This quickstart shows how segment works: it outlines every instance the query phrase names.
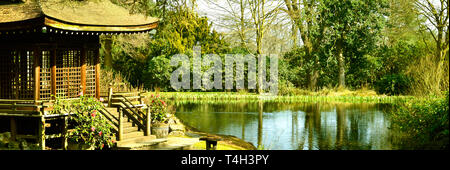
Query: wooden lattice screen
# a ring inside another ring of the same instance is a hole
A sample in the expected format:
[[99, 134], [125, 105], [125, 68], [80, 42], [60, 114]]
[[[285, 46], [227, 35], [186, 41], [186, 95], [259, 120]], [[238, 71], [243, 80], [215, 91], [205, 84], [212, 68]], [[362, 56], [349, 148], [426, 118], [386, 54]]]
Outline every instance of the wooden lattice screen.
[[21, 50], [0, 50], [0, 98], [5, 99], [34, 99], [34, 76], [33, 51]]
[[86, 55], [86, 62], [87, 66], [86, 73], [86, 95], [91, 96], [95, 96], [96, 88], [96, 77], [95, 70], [96, 60], [95, 51], [91, 50], [87, 50]]
[[68, 49], [64, 50], [59, 48], [57, 52], [56, 65], [56, 96], [63, 98], [74, 98], [78, 97], [78, 96], [81, 91], [81, 51], [74, 49]]
[[40, 100], [50, 100], [52, 96], [51, 95], [51, 58], [50, 51], [42, 51], [41, 58], [40, 77]]

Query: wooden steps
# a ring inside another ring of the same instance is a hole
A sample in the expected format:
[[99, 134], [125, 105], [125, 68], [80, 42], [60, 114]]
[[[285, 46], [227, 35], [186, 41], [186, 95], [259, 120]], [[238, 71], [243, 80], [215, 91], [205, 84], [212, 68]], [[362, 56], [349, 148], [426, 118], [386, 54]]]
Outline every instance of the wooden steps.
[[[121, 127], [122, 128], [121, 132], [122, 136], [120, 141], [117, 141], [116, 146], [117, 150], [187, 150], [191, 149], [195, 141], [182, 139], [174, 140], [173, 138], [161, 139], [157, 139], [155, 135], [144, 136], [144, 129], [139, 129], [138, 126], [142, 128], [147, 128], [148, 124], [143, 126], [143, 121], [146, 121], [147, 112], [140, 109], [147, 109], [147, 105], [143, 104], [142, 99], [146, 97], [140, 94], [142, 93], [111, 93], [108, 96], [108, 103], [104, 109], [110, 113], [104, 113], [109, 115], [109, 122], [115, 126], [115, 129], [118, 129], [119, 121], [118, 123], [119, 115], [118, 108], [122, 108], [124, 112]], [[140, 108], [138, 110], [134, 108]], [[132, 117], [126, 117], [128, 116], [134, 116]]]
[[[145, 136], [144, 135], [144, 133], [141, 129], [141, 131], [139, 131], [137, 126], [133, 126], [133, 123], [128, 121], [127, 122], [128, 118], [126, 117], [124, 117], [123, 126], [123, 138], [124, 140], [136, 138]], [[113, 116], [117, 118], [118, 118], [119, 114], [117, 111], [117, 108], [109, 107], [108, 107], [104, 109], [107, 110]], [[114, 122], [118, 124], [117, 120], [116, 122], [115, 120]], [[117, 127], [114, 128], [117, 129]]]
[[[149, 148], [155, 145], [166, 142], [168, 140], [166, 139], [156, 139], [156, 136], [152, 135], [148, 136], [145, 136], [143, 131], [141, 130], [139, 131], [137, 126], [133, 126], [133, 122], [127, 120], [129, 119], [125, 116], [122, 123], [123, 125], [123, 140], [119, 141], [117, 141], [116, 145], [118, 150], [135, 150], [145, 148]], [[116, 118], [118, 118], [119, 115], [118, 110], [116, 107], [106, 107], [105, 110], [107, 110], [110, 114]], [[113, 119], [114, 123], [118, 124], [117, 120]], [[117, 129], [117, 127], [114, 128]]]

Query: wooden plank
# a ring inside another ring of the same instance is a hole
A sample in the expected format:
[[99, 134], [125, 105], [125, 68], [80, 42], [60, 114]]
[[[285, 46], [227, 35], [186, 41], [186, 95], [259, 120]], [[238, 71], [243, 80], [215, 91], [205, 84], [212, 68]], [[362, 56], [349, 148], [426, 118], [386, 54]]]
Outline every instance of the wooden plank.
[[37, 140], [41, 150], [45, 150], [45, 138], [46, 140], [45, 131], [45, 118], [41, 116], [39, 121], [38, 132], [37, 136], [38, 136]]
[[62, 119], [62, 133], [63, 137], [62, 142], [63, 150], [67, 150], [68, 144], [68, 135], [67, 131], [68, 121], [68, 117], [64, 117], [64, 119]]
[[[143, 97], [137, 96], [123, 96], [125, 97], [129, 100], [133, 100], [140, 99]], [[114, 100], [118, 100], [122, 99], [122, 96], [120, 95], [111, 95], [113, 96], [112, 99]]]
[[26, 114], [20, 114], [0, 113], [0, 117], [41, 117], [40, 115], [34, 114], [36, 115]]
[[86, 74], [87, 66], [86, 59], [87, 51], [85, 46], [84, 46], [81, 51], [81, 81], [82, 90], [83, 94], [86, 94]]
[[38, 108], [42, 108], [42, 107], [41, 105], [27, 104], [0, 104], [0, 107], [13, 107], [18, 108], [23, 107], [27, 108], [26, 107]]
[[11, 137], [12, 141], [15, 141], [17, 137], [17, 128], [16, 121], [15, 117], [11, 117], [10, 120], [10, 125]]
[[113, 91], [112, 87], [112, 83], [109, 84], [108, 93], [108, 107], [111, 107], [112, 99]]
[[145, 136], [150, 136], [151, 134], [151, 112], [149, 107], [147, 110], [146, 118], [145, 123], [146, 121], [145, 125], [146, 123], [145, 127], [146, 126], [145, 132]]
[[121, 141], [123, 140], [123, 109], [121, 108], [119, 108], [119, 120], [118, 124], [119, 122], [118, 133], [118, 139], [116, 140]]
[[35, 135], [19, 135], [19, 134], [15, 137], [18, 139], [35, 139], [38, 137]]
[[57, 52], [56, 48], [52, 50], [51, 59], [51, 89], [51, 94], [53, 95], [52, 99], [55, 100], [56, 98], [56, 68], [57, 70], [56, 65], [56, 58]]
[[13, 102], [18, 103], [27, 103], [32, 104], [37, 102], [38, 103], [42, 103], [42, 101], [28, 100], [18, 100], [4, 99], [0, 99], [0, 103], [15, 103]]
[[100, 74], [100, 60], [99, 49], [95, 50], [96, 61], [95, 70], [95, 82], [96, 86], [95, 97], [98, 99], [100, 99], [100, 78], [99, 80]]
[[40, 67], [41, 51], [37, 48], [35, 46], [34, 51], [34, 100], [37, 101], [40, 99]]
[[19, 111], [0, 109], [0, 116], [6, 116], [21, 115], [28, 116], [35, 115], [39, 115], [40, 112], [32, 110], [25, 111], [17, 110]]

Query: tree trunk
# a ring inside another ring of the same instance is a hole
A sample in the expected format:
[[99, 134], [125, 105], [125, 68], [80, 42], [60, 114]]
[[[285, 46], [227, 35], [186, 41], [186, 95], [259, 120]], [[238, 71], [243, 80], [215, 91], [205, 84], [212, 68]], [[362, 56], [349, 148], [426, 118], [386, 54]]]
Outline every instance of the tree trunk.
[[257, 45], [257, 52], [256, 50], [257, 54], [262, 54], [263, 53], [262, 50], [262, 34], [261, 36], [258, 32], [257, 39], [257, 43], [256, 41]]
[[112, 56], [111, 52], [112, 44], [112, 36], [110, 35], [106, 35], [104, 41], [105, 54], [104, 61], [104, 66], [107, 68], [112, 68]]
[[316, 91], [317, 89], [317, 83], [319, 76], [319, 71], [317, 69], [313, 69], [312, 72], [312, 73], [309, 78], [309, 89], [313, 91]]
[[246, 44], [245, 39], [246, 41], [245, 34], [245, 17], [244, 19], [245, 11], [244, 0], [240, 0], [240, 10], [241, 14], [240, 19], [240, 31], [241, 47], [242, 47], [246, 49]]
[[298, 28], [296, 24], [295, 23], [294, 21], [292, 24], [292, 33], [293, 43], [293, 47], [296, 47], [298, 43]]
[[339, 87], [345, 87], [345, 59], [343, 53], [343, 47], [342, 40], [338, 40], [337, 45], [337, 55], [339, 71]]
[[438, 64], [442, 59], [443, 61], [442, 54], [442, 46], [443, 30], [442, 26], [440, 26], [436, 29], [438, 29], [438, 34], [436, 44], [437, 49], [436, 50], [436, 60]]
[[310, 60], [314, 60], [314, 63], [308, 75], [308, 88], [313, 91], [315, 91], [317, 88], [317, 84], [319, 76], [319, 65], [318, 61], [313, 55], [313, 51], [312, 43], [310, 43], [310, 39], [307, 37], [305, 36], [302, 38], [304, 42], [304, 47], [306, 52], [305, 57]]

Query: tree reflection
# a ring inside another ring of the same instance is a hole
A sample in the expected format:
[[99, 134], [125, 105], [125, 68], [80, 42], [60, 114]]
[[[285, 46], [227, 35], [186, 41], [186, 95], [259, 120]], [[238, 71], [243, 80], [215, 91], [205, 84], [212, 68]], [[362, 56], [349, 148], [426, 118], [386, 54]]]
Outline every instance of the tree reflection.
[[262, 101], [259, 101], [258, 104], [258, 137], [257, 148], [261, 148], [262, 146], [263, 130], [262, 132], [263, 128], [263, 115], [264, 105]]
[[344, 108], [342, 105], [336, 105], [336, 110], [337, 122], [336, 129], [337, 127], [336, 140], [335, 149], [339, 150], [343, 149], [344, 142], [346, 135], [346, 116]]

